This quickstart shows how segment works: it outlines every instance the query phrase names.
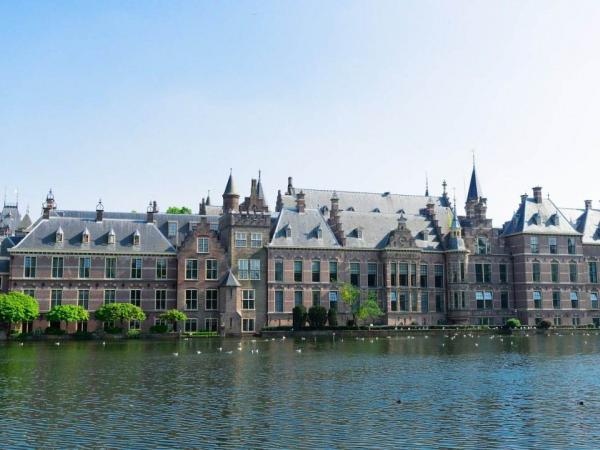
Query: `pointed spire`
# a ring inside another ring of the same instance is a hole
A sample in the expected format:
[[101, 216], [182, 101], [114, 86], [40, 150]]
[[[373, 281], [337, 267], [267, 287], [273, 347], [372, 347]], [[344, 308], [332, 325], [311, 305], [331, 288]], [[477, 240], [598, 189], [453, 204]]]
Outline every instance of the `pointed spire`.
[[232, 169], [230, 169], [230, 175], [223, 195], [237, 195], [237, 194], [232, 174]]
[[258, 182], [257, 187], [257, 198], [263, 200], [264, 200], [264, 194], [261, 181], [261, 170], [259, 170]]
[[210, 206], [210, 190], [209, 188], [207, 195], [205, 203], [205, 205]]
[[476, 173], [475, 158], [473, 153], [473, 168], [467, 196], [467, 202], [473, 201], [477, 201], [483, 197], [482, 192], [478, 178]]
[[427, 172], [425, 173], [426, 183], [425, 196], [429, 196], [428, 178]]

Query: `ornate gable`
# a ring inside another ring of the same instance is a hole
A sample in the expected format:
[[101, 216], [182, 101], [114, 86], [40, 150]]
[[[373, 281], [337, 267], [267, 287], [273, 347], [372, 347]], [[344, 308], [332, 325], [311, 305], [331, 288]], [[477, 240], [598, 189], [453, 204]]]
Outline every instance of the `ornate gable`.
[[389, 248], [405, 249], [406, 248], [415, 248], [416, 244], [411, 232], [406, 226], [406, 219], [402, 210], [400, 216], [398, 220], [398, 227], [394, 230], [389, 233], [388, 242], [386, 247]]

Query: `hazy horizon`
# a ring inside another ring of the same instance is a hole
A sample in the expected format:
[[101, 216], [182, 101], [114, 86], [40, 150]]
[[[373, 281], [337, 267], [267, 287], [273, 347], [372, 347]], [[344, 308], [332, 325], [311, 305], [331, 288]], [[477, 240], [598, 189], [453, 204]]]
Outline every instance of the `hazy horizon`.
[[109, 211], [144, 211], [149, 200], [157, 200], [160, 208], [185, 205], [194, 210], [210, 188], [213, 203], [218, 205], [231, 167], [241, 196], [249, 194], [250, 180], [260, 171], [270, 207], [274, 209], [277, 189], [285, 190], [290, 175], [298, 187], [423, 195], [427, 173], [431, 195], [440, 195], [442, 179], [447, 179], [450, 198], [456, 188], [457, 203], [462, 214], [474, 149], [482, 189], [496, 227], [510, 219], [523, 193], [540, 184], [558, 206], [582, 208], [586, 198], [598, 209], [600, 194], [595, 188], [597, 150], [600, 146], [600, 90], [600, 3], [589, 1], [567, 2], [356, 2], [164, 2], [41, 3], [25, 2], [0, 4], [0, 151], [4, 164], [0, 184], [12, 202], [17, 188], [22, 209], [29, 205], [35, 217], [49, 188], [54, 190], [59, 208], [93, 210], [100, 197]]

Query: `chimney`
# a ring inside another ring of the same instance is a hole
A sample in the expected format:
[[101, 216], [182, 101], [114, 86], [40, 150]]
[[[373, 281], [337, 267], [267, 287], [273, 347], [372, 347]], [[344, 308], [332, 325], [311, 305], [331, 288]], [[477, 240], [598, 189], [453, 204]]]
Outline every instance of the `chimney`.
[[293, 182], [292, 177], [288, 177], [287, 195], [293, 195], [293, 190], [294, 190], [293, 186]]
[[278, 190], [276, 205], [276, 211], [279, 212], [283, 209], [283, 202], [282, 197], [281, 190]]
[[257, 194], [257, 180], [255, 179], [251, 179], [251, 185], [250, 198], [252, 199], [256, 198]]
[[202, 200], [199, 206], [199, 215], [206, 215], [206, 205], [205, 198], [202, 198]]
[[157, 203], [158, 202], [154, 201], [149, 203], [147, 210], [147, 223], [154, 223], [154, 219], [155, 213], [157, 213], [158, 212], [157, 207]]
[[96, 207], [96, 222], [102, 222], [103, 218], [103, 215], [104, 207], [102, 203], [101, 199], [100, 199]]
[[426, 205], [426, 209], [428, 217], [430, 218], [434, 218], [435, 216], [435, 205], [430, 199]]
[[535, 203], [541, 204], [542, 202], [542, 187], [537, 186], [533, 188], [533, 192]]
[[525, 193], [520, 196], [521, 200], [521, 204], [524, 204], [527, 200], [528, 196], [529, 195]]
[[296, 195], [296, 199], [297, 211], [300, 213], [304, 213], [305, 209], [305, 194], [301, 191]]
[[592, 200], [585, 200], [585, 209], [588, 210], [592, 208]]

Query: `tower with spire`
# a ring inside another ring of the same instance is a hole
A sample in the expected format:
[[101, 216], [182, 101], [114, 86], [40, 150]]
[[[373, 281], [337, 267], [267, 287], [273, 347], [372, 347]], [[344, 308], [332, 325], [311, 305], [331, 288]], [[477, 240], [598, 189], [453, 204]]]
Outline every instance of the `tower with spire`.
[[262, 184], [261, 176], [261, 172], [259, 169], [258, 179], [251, 179], [251, 185], [250, 196], [244, 198], [244, 202], [240, 206], [240, 210], [247, 212], [268, 212], [269, 210], [265, 197]]
[[229, 213], [237, 211], [239, 207], [239, 194], [238, 194], [235, 186], [233, 177], [231, 169], [230, 173], [223, 195], [222, 194], [223, 202], [223, 213]]
[[487, 199], [483, 197], [482, 191], [479, 179], [477, 175], [475, 160], [473, 156], [473, 167], [467, 195], [465, 207], [466, 217], [470, 222], [470, 223], [475, 225], [487, 222]]

